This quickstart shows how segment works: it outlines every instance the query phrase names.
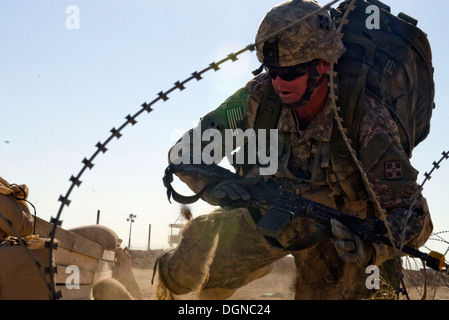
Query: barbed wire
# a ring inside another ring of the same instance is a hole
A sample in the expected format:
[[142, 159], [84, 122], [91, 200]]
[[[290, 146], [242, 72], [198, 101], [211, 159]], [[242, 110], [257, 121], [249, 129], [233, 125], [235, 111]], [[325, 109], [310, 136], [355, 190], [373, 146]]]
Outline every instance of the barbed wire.
[[[390, 241], [395, 252], [395, 259], [400, 260], [402, 256], [402, 251], [404, 244], [404, 235], [409, 218], [412, 214], [415, 202], [423, 188], [424, 184], [430, 179], [433, 172], [439, 168], [442, 161], [449, 158], [449, 152], [442, 152], [443, 156], [440, 160], [433, 163], [433, 168], [429, 173], [425, 172], [425, 179], [418, 189], [414, 196], [409, 209], [406, 213], [407, 218], [402, 229], [404, 231], [401, 235], [400, 250], [397, 250], [393, 236], [390, 230], [389, 225], [386, 219], [385, 211], [380, 204], [372, 186], [372, 185], [368, 179], [362, 165], [359, 160], [355, 151], [352, 147], [352, 141], [347, 136], [348, 131], [344, 128], [343, 121], [339, 114], [340, 109], [337, 105], [338, 97], [337, 91], [338, 91], [336, 79], [337, 79], [338, 75], [334, 70], [335, 59], [332, 59], [329, 79], [330, 95], [332, 102], [334, 114], [338, 128], [349, 151], [355, 164], [358, 168], [368, 192], [373, 200], [377, 208], [381, 214], [382, 219], [387, 230], [387, 234]], [[354, 0], [349, 3], [349, 0], [344, 6], [345, 13], [342, 18], [336, 22], [340, 25], [336, 32], [343, 38], [343, 27], [349, 23], [348, 16], [350, 12], [355, 10], [355, 0]], [[398, 275], [400, 278], [401, 274], [400, 269], [398, 267]], [[446, 240], [441, 238], [440, 241], [448, 243]], [[449, 250], [449, 246], [444, 255], [445, 256]], [[334, 46], [334, 54], [335, 52], [335, 44]]]
[[[240, 55], [248, 51], [254, 51], [257, 45], [274, 38], [280, 34], [294, 27], [313, 16], [330, 9], [332, 5], [343, 0], [333, 0], [326, 5], [283, 28], [261, 40], [255, 42], [234, 53], [229, 54], [227, 57], [217, 62], [213, 62], [207, 67], [199, 71], [193, 72], [189, 77], [182, 81], [176, 81], [172, 87], [166, 91], [160, 91], [155, 99], [150, 102], [144, 102], [139, 110], [133, 115], [130, 114], [125, 117], [126, 121], [117, 129], [114, 127], [110, 130], [111, 134], [103, 143], [100, 141], [94, 146], [98, 149], [88, 158], [86, 157], [82, 160], [83, 166], [76, 176], [72, 175], [69, 180], [71, 184], [65, 195], [60, 195], [57, 201], [61, 202], [59, 209], [55, 218], [51, 217], [50, 222], [53, 223], [53, 230], [50, 243], [54, 243], [56, 227], [62, 225], [61, 216], [64, 208], [69, 206], [71, 202], [69, 198], [75, 187], [79, 187], [82, 183], [81, 178], [84, 173], [87, 169], [91, 170], [94, 166], [93, 162], [98, 155], [106, 153], [108, 149], [107, 147], [112, 140], [121, 138], [123, 130], [130, 125], [134, 126], [137, 122], [137, 118], [145, 112], [150, 113], [153, 111], [153, 105], [161, 101], [165, 102], [169, 99], [168, 95], [178, 90], [182, 91], [186, 89], [185, 85], [193, 80], [199, 81], [203, 79], [203, 75], [211, 70], [215, 71], [219, 71], [222, 64], [228, 61], [236, 62]], [[53, 259], [53, 250], [50, 246], [49, 262]], [[52, 287], [54, 288], [53, 276], [51, 277]], [[55, 296], [59, 295], [55, 291]]]
[[[132, 115], [128, 114], [125, 118], [126, 121], [121, 124], [118, 128], [114, 127], [110, 130], [111, 135], [103, 142], [99, 141], [95, 146], [96, 150], [89, 158], [85, 157], [82, 161], [83, 166], [77, 175], [73, 175], [68, 179], [71, 183], [65, 194], [61, 194], [58, 199], [60, 206], [55, 218], [51, 217], [50, 221], [53, 225], [49, 249], [49, 262], [52, 266], [55, 235], [57, 226], [62, 226], [61, 216], [64, 208], [69, 206], [71, 202], [70, 197], [75, 187], [79, 188], [82, 183], [81, 178], [88, 169], [91, 170], [94, 166], [94, 160], [101, 154], [105, 154], [108, 150], [109, 144], [115, 139], [120, 139], [123, 135], [123, 130], [127, 127], [136, 125], [140, 116], [145, 113], [150, 114], [153, 110], [153, 106], [159, 102], [166, 102], [171, 94], [176, 91], [182, 91], [186, 89], [186, 84], [194, 80], [199, 81], [203, 79], [203, 75], [208, 72], [213, 70], [215, 72], [219, 71], [221, 65], [229, 61], [234, 62], [238, 60], [240, 55], [246, 52], [255, 50], [257, 45], [274, 38], [280, 34], [321, 12], [330, 9], [332, 5], [343, 0], [334, 0], [321, 8], [298, 20], [285, 28], [281, 29], [265, 38], [253, 43], [217, 62], [213, 62], [207, 67], [199, 71], [192, 72], [189, 77], [182, 81], [176, 81], [172, 87], [166, 91], [160, 91], [155, 99], [149, 102], [145, 102], [140, 106], [139, 110]], [[337, 77], [337, 73], [333, 70], [336, 60], [330, 61], [331, 65], [330, 79], [329, 83], [330, 87], [330, 95], [333, 102], [334, 110], [336, 119], [345, 142], [361, 174], [370, 195], [375, 202], [377, 208], [381, 215], [387, 229], [388, 237], [392, 243], [395, 250], [396, 249], [391, 231], [386, 220], [385, 212], [380, 204], [355, 152], [352, 147], [350, 139], [347, 138], [346, 132], [338, 113], [336, 90], [337, 86], [333, 79]], [[342, 30], [344, 25], [349, 22], [348, 17], [350, 11], [354, 10], [356, 0], [346, 1], [346, 11], [343, 17], [339, 22], [338, 35], [343, 36]], [[55, 291], [53, 272], [50, 267], [50, 286], [53, 291], [51, 296], [55, 298], [61, 294]], [[430, 175], [436, 167], [433, 168], [426, 179], [430, 179]], [[334, 54], [337, 43], [335, 41], [334, 48]], [[400, 254], [396, 252], [396, 258]]]
[[[338, 99], [338, 74], [335, 70], [335, 65], [337, 61], [335, 54], [338, 42], [343, 38], [344, 34], [343, 29], [349, 22], [349, 14], [356, 9], [356, 0], [346, 1], [343, 6], [344, 13], [342, 17], [337, 20], [338, 27], [337, 30], [337, 36], [334, 41], [332, 56], [330, 63], [329, 80], [329, 94], [332, 104], [332, 109], [337, 127], [341, 135], [345, 145], [355, 165], [361, 176], [364, 185], [370, 199], [373, 203], [385, 227], [388, 240], [390, 241], [394, 254], [395, 265], [400, 266], [401, 256], [396, 247], [396, 243], [386, 216], [386, 210], [382, 207], [372, 184], [369, 180], [361, 162], [358, 157], [357, 153], [352, 146], [353, 142], [348, 136], [348, 131], [344, 126], [344, 120], [340, 115], [341, 110], [337, 103]], [[397, 268], [398, 279], [401, 279], [401, 272], [400, 268]]]
[[[438, 291], [443, 287], [449, 288], [449, 279], [440, 273], [433, 270], [428, 270], [423, 262], [417, 258], [409, 256], [405, 256], [402, 261], [403, 261], [404, 272], [403, 273], [405, 279], [411, 288], [411, 292], [415, 292], [420, 295], [422, 300], [425, 299], [436, 299]], [[448, 244], [444, 256], [449, 252], [449, 241], [443, 238], [440, 234], [449, 234], [449, 230], [445, 231], [441, 231], [432, 233], [429, 239], [423, 247], [430, 252], [434, 251], [430, 246], [429, 241], [436, 241], [441, 243]], [[433, 293], [431, 298], [426, 295], [429, 288], [428, 284], [433, 286]], [[421, 281], [424, 285], [418, 285]], [[433, 278], [426, 275], [429, 273]], [[435, 236], [438, 238], [431, 238]]]
[[399, 253], [402, 254], [402, 252], [405, 240], [405, 235], [408, 223], [411, 216], [416, 202], [418, 198], [421, 194], [424, 188], [424, 185], [431, 179], [434, 172], [439, 169], [443, 161], [449, 159], [449, 152], [443, 151], [440, 160], [433, 162], [433, 167], [429, 172], [425, 172], [424, 177], [425, 177], [421, 184], [419, 185], [417, 190], [414, 195], [408, 209], [407, 215], [403, 225], [401, 234], [400, 243]]
[[[403, 263], [405, 270], [410, 271], [404, 273], [404, 276], [414, 291], [423, 296], [421, 299], [427, 299], [427, 283], [428, 279], [427, 274], [429, 271], [424, 263], [420, 259], [408, 256], [403, 257]], [[445, 252], [444, 252], [443, 256], [446, 257], [449, 251], [449, 241], [442, 237], [441, 235], [445, 234], [449, 234], [449, 230], [445, 230], [447, 231], [432, 232], [429, 238], [426, 243], [423, 247], [430, 252], [434, 251], [430, 246], [429, 242], [434, 241], [439, 243], [443, 243], [448, 245]], [[438, 276], [442, 273], [430, 270], [430, 274], [434, 273], [432, 282], [433, 288], [433, 294], [431, 299], [435, 299], [437, 297], [437, 293], [440, 287], [445, 287], [449, 288], [449, 280], [443, 276]], [[422, 272], [422, 280], [425, 284], [419, 288], [417, 281], [420, 279], [416, 279], [416, 274], [413, 274], [412, 271], [418, 271]], [[445, 262], [448, 263], [448, 261], [445, 257]]]
[[[425, 184], [431, 179], [434, 172], [439, 169], [443, 161], [449, 159], [449, 152], [443, 151], [442, 156], [438, 161], [434, 161], [432, 169], [428, 172], [424, 172], [424, 178], [414, 195], [407, 211], [405, 220], [402, 227], [402, 231], [400, 236], [400, 240], [399, 255], [403, 256], [402, 255], [403, 246], [405, 245], [405, 237], [407, 226], [412, 215], [414, 211], [413, 209], [418, 198], [422, 193]], [[447, 233], [448, 231], [440, 231], [442, 232], [432, 233], [427, 241], [432, 241], [434, 240], [449, 244], [449, 242], [440, 236], [440, 234]], [[445, 258], [449, 250], [449, 245], [443, 255]], [[430, 238], [435, 235], [438, 239]], [[433, 251], [426, 246], [425, 246], [429, 251]], [[428, 271], [424, 268], [424, 274]], [[436, 293], [436, 288], [435, 286], [434, 297]], [[427, 281], [426, 277], [424, 281]], [[423, 296], [425, 298], [425, 292]]]
[[[341, 109], [337, 106], [338, 96], [338, 79], [337, 81], [338, 73], [334, 71], [335, 59], [332, 59], [329, 75], [330, 98], [332, 102], [334, 117], [345, 144], [352, 158], [360, 173], [366, 189], [377, 210], [380, 214], [380, 217], [386, 227], [387, 235], [394, 251], [397, 268], [398, 278], [401, 279], [401, 269], [398, 262], [402, 260], [402, 251], [405, 243], [405, 232], [410, 218], [413, 212], [414, 206], [426, 182], [431, 179], [432, 173], [439, 168], [442, 161], [449, 158], [449, 152], [442, 152], [443, 156], [438, 162], [434, 161], [432, 170], [429, 173], [425, 172], [425, 179], [416, 192], [406, 213], [406, 218], [402, 228], [399, 249], [398, 250], [389, 224], [386, 217], [386, 211], [381, 205], [378, 197], [375, 192], [372, 184], [369, 180], [356, 152], [353, 148], [351, 139], [347, 137], [348, 133], [342, 122], [344, 122], [339, 113]], [[351, 2], [347, 1], [344, 5], [344, 13], [342, 18], [337, 22], [339, 25], [337, 32], [342, 39], [344, 35], [343, 29], [349, 22], [348, 15], [356, 9], [355, 2], [358, 0], [352, 0]], [[335, 54], [336, 43], [340, 38], [335, 39], [333, 54]], [[398, 299], [401, 291], [398, 289]], [[407, 295], [405, 286], [404, 289], [406, 295]]]

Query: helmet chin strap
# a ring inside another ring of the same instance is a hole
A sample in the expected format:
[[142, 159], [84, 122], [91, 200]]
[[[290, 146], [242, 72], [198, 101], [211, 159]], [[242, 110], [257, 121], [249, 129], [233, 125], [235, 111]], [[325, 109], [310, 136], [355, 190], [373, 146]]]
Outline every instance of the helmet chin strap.
[[311, 97], [315, 91], [321, 84], [326, 77], [326, 74], [321, 74], [321, 78], [317, 70], [317, 66], [318, 65], [314, 64], [308, 67], [308, 75], [307, 88], [300, 101], [288, 104], [283, 102], [284, 107], [291, 109], [299, 108], [307, 105], [310, 101]]
[[253, 71], [252, 72], [253, 75], [256, 76], [257, 76], [262, 73], [264, 69], [264, 65], [262, 63], [261, 66], [257, 69]]

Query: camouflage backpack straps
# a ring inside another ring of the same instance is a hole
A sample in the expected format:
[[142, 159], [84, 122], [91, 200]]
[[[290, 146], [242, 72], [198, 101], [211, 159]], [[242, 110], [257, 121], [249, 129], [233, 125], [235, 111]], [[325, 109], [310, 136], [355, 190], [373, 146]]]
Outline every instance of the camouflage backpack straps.
[[[274, 90], [273, 86], [270, 84], [263, 88], [267, 88], [262, 93], [255, 117], [253, 128], [259, 140], [258, 131], [260, 129], [270, 130], [268, 129], [277, 129], [279, 121], [283, 106], [279, 97]], [[234, 166], [240, 175], [244, 176], [253, 169], [254, 164], [239, 164]], [[265, 135], [266, 139], [265, 145], [268, 150], [270, 145], [270, 134]], [[248, 155], [247, 145], [245, 144], [242, 150], [238, 151], [245, 153], [243, 154]], [[235, 156], [238, 154], [236, 152]]]
[[279, 97], [274, 90], [273, 85], [268, 85], [261, 100], [257, 113], [254, 125], [254, 129], [277, 129], [279, 120], [283, 107], [281, 101]]
[[[426, 34], [417, 27], [417, 21], [402, 13], [397, 16], [392, 15], [388, 6], [377, 0], [357, 0], [355, 10], [349, 13], [349, 23], [343, 27], [344, 36], [342, 40], [347, 50], [335, 67], [340, 76], [341, 89], [339, 95], [339, 99], [345, 121], [345, 125], [351, 134], [352, 141], [356, 143], [361, 115], [361, 107], [364, 95], [368, 93], [381, 102], [389, 109], [398, 126], [403, 147], [410, 157], [414, 148], [427, 137], [430, 129], [430, 122], [434, 106], [434, 97], [435, 91], [433, 73], [431, 49]], [[347, 1], [331, 12], [337, 22], [346, 10]], [[374, 9], [374, 18], [380, 25], [369, 26], [370, 14], [366, 13]]]

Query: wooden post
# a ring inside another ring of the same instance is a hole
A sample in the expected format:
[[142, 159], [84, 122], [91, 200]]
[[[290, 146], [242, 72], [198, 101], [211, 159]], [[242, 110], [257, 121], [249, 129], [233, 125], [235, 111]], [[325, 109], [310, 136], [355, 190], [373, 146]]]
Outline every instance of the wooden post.
[[149, 228], [148, 241], [148, 248], [146, 249], [150, 250], [150, 244], [151, 230], [151, 224], [149, 224]]
[[99, 225], [100, 217], [100, 210], [97, 210], [97, 217], [96, 224]]

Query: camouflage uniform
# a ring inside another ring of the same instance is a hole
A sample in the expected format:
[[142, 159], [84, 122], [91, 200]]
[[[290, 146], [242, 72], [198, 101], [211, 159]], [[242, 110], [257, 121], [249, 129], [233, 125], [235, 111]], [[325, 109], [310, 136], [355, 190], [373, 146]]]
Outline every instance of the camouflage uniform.
[[[272, 262], [291, 253], [273, 246], [262, 236], [256, 233], [255, 224], [246, 209], [228, 211], [219, 208], [209, 215], [199, 217], [190, 222], [183, 234], [183, 239], [176, 250], [168, 254], [161, 261], [163, 265], [170, 266], [162, 274], [168, 288], [177, 295], [189, 292], [200, 284], [207, 272], [203, 270], [212, 248], [215, 238], [218, 234], [218, 246], [214, 252], [204, 289], [219, 288], [233, 291], [266, 272]], [[292, 110], [283, 109], [278, 125], [279, 135], [279, 169], [274, 177], [288, 190], [360, 218], [367, 218], [368, 202], [365, 195], [358, 195], [366, 200], [361, 200], [339, 186], [338, 178], [344, 180], [345, 176], [332, 170], [330, 148], [333, 124], [333, 117], [329, 100], [324, 109], [305, 130], [300, 130], [295, 122], [296, 116]], [[395, 208], [406, 208], [417, 189], [416, 180], [417, 173], [410, 164], [400, 143], [397, 128], [387, 109], [372, 98], [367, 97], [361, 124], [358, 154], [381, 204], [390, 214], [388, 219], [397, 235], [405, 218], [404, 211]], [[297, 285], [300, 289], [296, 299], [350, 299], [362, 297], [365, 293], [365, 268], [352, 263], [344, 263], [338, 256], [332, 241], [328, 240], [313, 248], [292, 253], [297, 264]], [[201, 126], [203, 131], [218, 124], [222, 131], [232, 128], [226, 118], [227, 110], [238, 108], [242, 110], [241, 129], [252, 128], [261, 98], [271, 83], [268, 77], [264, 74], [253, 80], [244, 88], [231, 97], [216, 110], [202, 119]], [[418, 204], [423, 210], [422, 214], [409, 222], [406, 242], [415, 247], [422, 246], [430, 234], [432, 226], [425, 200], [421, 197]], [[313, 226], [306, 220], [296, 219], [284, 233], [294, 232], [297, 239], [313, 230]], [[377, 245], [372, 263], [378, 265], [393, 257], [393, 251], [385, 245]], [[391, 161], [402, 164], [402, 179], [390, 180], [386, 177], [386, 164]], [[198, 192], [204, 182], [180, 175], [181, 180]], [[256, 166], [247, 174], [247, 178], [257, 171]], [[343, 203], [336, 203], [336, 198], [343, 197]], [[379, 145], [387, 146], [387, 150], [379, 150]], [[292, 235], [286, 234], [286, 239], [291, 239]], [[187, 276], [186, 269], [193, 274]], [[374, 158], [372, 150], [377, 150]]]
[[[275, 245], [256, 232], [254, 217], [247, 209], [226, 210], [218, 209], [209, 215], [198, 217], [190, 222], [183, 232], [182, 241], [176, 249], [159, 258], [159, 275], [162, 285], [175, 295], [196, 291], [201, 293], [200, 298], [224, 298], [232, 294], [236, 289], [268, 273], [273, 262], [291, 253], [294, 257], [297, 269], [296, 280], [296, 299], [361, 299], [366, 293], [366, 279], [365, 266], [344, 262], [339, 256], [331, 239], [324, 241], [318, 245], [301, 251], [288, 251], [284, 249], [302, 237], [314, 231], [316, 226], [306, 219], [299, 218], [288, 224], [279, 237], [280, 246]], [[263, 178], [273, 179], [289, 191], [360, 218], [379, 216], [379, 212], [373, 207], [360, 179], [359, 173], [347, 155], [334, 151], [333, 147], [336, 143], [335, 127], [331, 103], [329, 98], [322, 111], [306, 128], [300, 128], [296, 112], [288, 107], [282, 109], [277, 128], [279, 134], [278, 157], [278, 169], [275, 175]], [[405, 218], [405, 211], [417, 189], [416, 179], [417, 175], [401, 145], [397, 127], [386, 107], [366, 94], [360, 126], [360, 132], [356, 151], [381, 205], [387, 211], [388, 219], [394, 235], [398, 237]], [[262, 73], [229, 98], [218, 108], [204, 117], [200, 123], [202, 132], [210, 128], [219, 129], [224, 137], [226, 129], [253, 129], [258, 115], [268, 98], [272, 104], [280, 103], [279, 99], [266, 94], [274, 91], [268, 74]], [[432, 231], [432, 225], [425, 199], [421, 195], [417, 202], [417, 214], [408, 222], [405, 243], [415, 247], [422, 247]], [[292, 52], [302, 52], [301, 55], [281, 53], [289, 48], [280, 51], [277, 63], [280, 67], [302, 63], [318, 58], [332, 61], [344, 52], [344, 46], [336, 46], [339, 52], [336, 56], [329, 50], [321, 50], [322, 56], [305, 53], [307, 42], [303, 49], [290, 47]], [[394, 256], [391, 248], [375, 244], [371, 263], [379, 266]], [[180, 179], [197, 193], [207, 181], [179, 174]], [[258, 165], [244, 168], [237, 166], [237, 172], [246, 177], [258, 175]], [[289, 18], [288, 5], [277, 7], [278, 13], [285, 10], [285, 19], [295, 21], [295, 17]], [[329, 45], [333, 37], [323, 35], [318, 44], [325, 42]], [[303, 37], [312, 32], [305, 27], [299, 30]], [[258, 49], [259, 60], [263, 60], [263, 47]], [[259, 34], [263, 34], [265, 26], [262, 22]], [[304, 1], [307, 7], [313, 1]], [[288, 4], [301, 2], [292, 0]], [[189, 133], [192, 141], [193, 129]]]

